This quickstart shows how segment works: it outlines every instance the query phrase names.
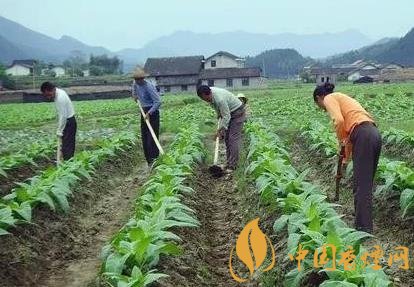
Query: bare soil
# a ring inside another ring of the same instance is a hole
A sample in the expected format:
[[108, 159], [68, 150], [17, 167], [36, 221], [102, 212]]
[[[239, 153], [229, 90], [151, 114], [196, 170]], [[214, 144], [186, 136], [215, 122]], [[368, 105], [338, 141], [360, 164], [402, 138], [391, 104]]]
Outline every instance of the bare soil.
[[7, 171], [7, 177], [0, 176], [0, 197], [9, 194], [13, 188], [17, 186], [17, 183], [22, 182], [32, 177], [41, 171], [54, 164], [52, 160], [42, 159], [35, 163], [38, 165], [25, 165], [13, 170]]

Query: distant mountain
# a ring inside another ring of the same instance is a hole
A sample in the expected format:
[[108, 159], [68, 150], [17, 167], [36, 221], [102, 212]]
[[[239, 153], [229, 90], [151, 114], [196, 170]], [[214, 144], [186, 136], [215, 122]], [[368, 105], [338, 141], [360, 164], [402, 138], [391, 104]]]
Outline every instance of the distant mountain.
[[280, 34], [266, 34], [252, 33], [240, 31], [220, 33], [215, 34], [209, 33], [196, 33], [188, 31], [179, 31], [167, 36], [164, 36], [150, 42], [140, 49], [128, 49], [126, 54], [126, 50], [119, 51], [117, 54], [126, 59], [134, 59], [140, 61], [144, 59], [143, 55], [147, 55], [152, 57], [163, 56], [173, 56], [196, 55], [202, 54], [208, 56], [220, 50], [225, 50], [240, 56], [257, 55], [263, 51], [278, 48], [291, 48], [295, 49], [304, 55], [314, 57], [324, 57], [354, 49], [370, 44], [372, 41], [366, 36], [355, 30], [350, 30], [339, 33], [328, 33], [309, 35], [300, 35], [288, 33]]
[[23, 52], [16, 46], [3, 37], [1, 35], [0, 37], [0, 63], [8, 63], [12, 61], [17, 58], [20, 59], [27, 57], [25, 56], [27, 55]]
[[324, 62], [327, 65], [349, 63], [351, 63], [361, 59], [375, 61], [381, 63], [395, 63], [407, 66], [414, 66], [414, 28], [402, 38], [389, 38], [383, 39], [369, 46], [363, 47], [363, 48], [327, 58]]
[[14, 59], [19, 59], [23, 57], [27, 57], [46, 61], [61, 62], [68, 57], [69, 57], [72, 51], [76, 50], [80, 51], [86, 55], [93, 54], [98, 55], [111, 53], [110, 51], [102, 47], [97, 47], [89, 46], [75, 39], [68, 36], [63, 36], [58, 40], [27, 28], [15, 22], [0, 16], [0, 49], [5, 49], [12, 46], [16, 47], [16, 53], [12, 53], [5, 57], [1, 56], [0, 60], [5, 61], [8, 63]]
[[329, 66], [337, 64], [349, 64], [361, 59], [373, 61], [378, 61], [378, 57], [383, 53], [388, 50], [400, 40], [397, 38], [385, 38], [378, 41], [371, 45], [361, 48], [357, 50], [353, 50], [343, 54], [335, 55], [327, 58], [322, 62], [326, 65]]
[[382, 52], [377, 56], [378, 61], [383, 62], [387, 62], [391, 63], [391, 62], [399, 64], [406, 66], [414, 66], [414, 28], [404, 36], [404, 37], [392, 44], [389, 48]]
[[306, 66], [314, 62], [314, 60], [310, 58], [305, 58], [301, 55], [294, 49], [275, 49], [266, 51], [254, 57], [246, 57], [246, 65], [249, 67], [261, 67], [263, 72], [264, 76], [272, 78], [287, 78], [292, 77], [299, 74], [302, 69]]

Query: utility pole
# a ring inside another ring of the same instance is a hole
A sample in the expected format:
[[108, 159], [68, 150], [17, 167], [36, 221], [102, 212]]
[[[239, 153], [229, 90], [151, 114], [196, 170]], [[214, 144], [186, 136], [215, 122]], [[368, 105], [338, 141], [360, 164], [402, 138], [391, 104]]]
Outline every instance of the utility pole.
[[263, 76], [266, 77], [266, 73], [265, 62], [264, 55], [262, 60], [263, 72]]
[[33, 90], [35, 90], [35, 62], [33, 62], [33, 66], [32, 77]]

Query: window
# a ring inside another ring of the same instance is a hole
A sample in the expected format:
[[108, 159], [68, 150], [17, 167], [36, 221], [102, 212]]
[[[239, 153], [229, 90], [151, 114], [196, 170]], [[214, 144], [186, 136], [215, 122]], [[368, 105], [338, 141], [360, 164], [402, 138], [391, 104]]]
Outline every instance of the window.
[[326, 79], [326, 83], [327, 81], [329, 84], [330, 78], [331, 77], [327, 77]]
[[208, 85], [209, 87], [213, 87], [214, 85], [214, 80], [208, 80]]
[[169, 92], [171, 91], [170, 86], [164, 86], [164, 92], [168, 93]]
[[249, 86], [249, 78], [243, 78], [242, 81], [242, 86]]
[[233, 79], [227, 79], [227, 87], [233, 87]]
[[187, 91], [188, 89], [187, 85], [182, 85], [181, 88], [182, 91]]
[[325, 78], [323, 77], [321, 77], [321, 82], [324, 83], [325, 82]]
[[211, 67], [216, 67], [216, 60], [212, 60], [211, 63]]

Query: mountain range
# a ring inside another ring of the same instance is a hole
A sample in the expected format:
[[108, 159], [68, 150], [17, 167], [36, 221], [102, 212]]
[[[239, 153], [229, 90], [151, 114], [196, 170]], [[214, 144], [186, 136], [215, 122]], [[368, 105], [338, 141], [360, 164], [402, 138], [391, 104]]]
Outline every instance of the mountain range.
[[406, 66], [414, 66], [414, 28], [402, 38], [385, 38], [371, 45], [355, 50], [349, 51], [349, 52], [329, 57], [324, 62], [325, 65], [340, 64], [351, 63], [361, 59], [373, 61], [381, 63], [395, 63]]
[[196, 33], [188, 31], [179, 31], [167, 36], [163, 36], [149, 42], [141, 48], [130, 48], [119, 51], [111, 51], [103, 47], [90, 46], [69, 36], [63, 36], [59, 39], [53, 38], [25, 27], [16, 22], [0, 16], [0, 61], [7, 64], [15, 59], [28, 58], [33, 58], [51, 62], [61, 62], [70, 56], [71, 52], [75, 50], [80, 51], [87, 56], [91, 54], [98, 55], [102, 54], [117, 55], [127, 64], [142, 64], [149, 57], [196, 55], [210, 55], [220, 50], [225, 50], [241, 56], [256, 55], [265, 50], [277, 48], [291, 48], [295, 49], [305, 56], [322, 57], [339, 53], [358, 48], [371, 43], [371, 39], [356, 30], [350, 30], [339, 33], [328, 33], [309, 35], [300, 35], [288, 33], [280, 34], [268, 34], [252, 33], [240, 31], [220, 33]]
[[[399, 63], [405, 65], [414, 65], [414, 34], [414, 29], [401, 39], [395, 38], [389, 38], [374, 42], [368, 37], [356, 30], [349, 30], [338, 33], [327, 33], [308, 35], [301, 35], [288, 33], [278, 34], [268, 34], [252, 33], [241, 31], [218, 33], [198, 33], [187, 31], [180, 31], [161, 37], [149, 42], [141, 48], [129, 48], [118, 51], [111, 51], [104, 47], [88, 45], [70, 36], [62, 36], [59, 40], [32, 30], [18, 23], [0, 16], [0, 62], [7, 64], [11, 63], [14, 59], [36, 59], [48, 62], [61, 63], [75, 51], [80, 52], [87, 57], [91, 54], [98, 55], [106, 54], [110, 56], [118, 56], [124, 63], [124, 71], [130, 70], [138, 64], [143, 64], [148, 57], [160, 57], [194, 55], [201, 55], [208, 56], [220, 50], [224, 50], [243, 57], [258, 55], [258, 59], [250, 58], [249, 63], [261, 62], [265, 59], [280, 59], [287, 55], [294, 58], [295, 63], [309, 62], [310, 57], [322, 59], [325, 64], [348, 63], [361, 59]], [[272, 53], [278, 53], [272, 57]]]

